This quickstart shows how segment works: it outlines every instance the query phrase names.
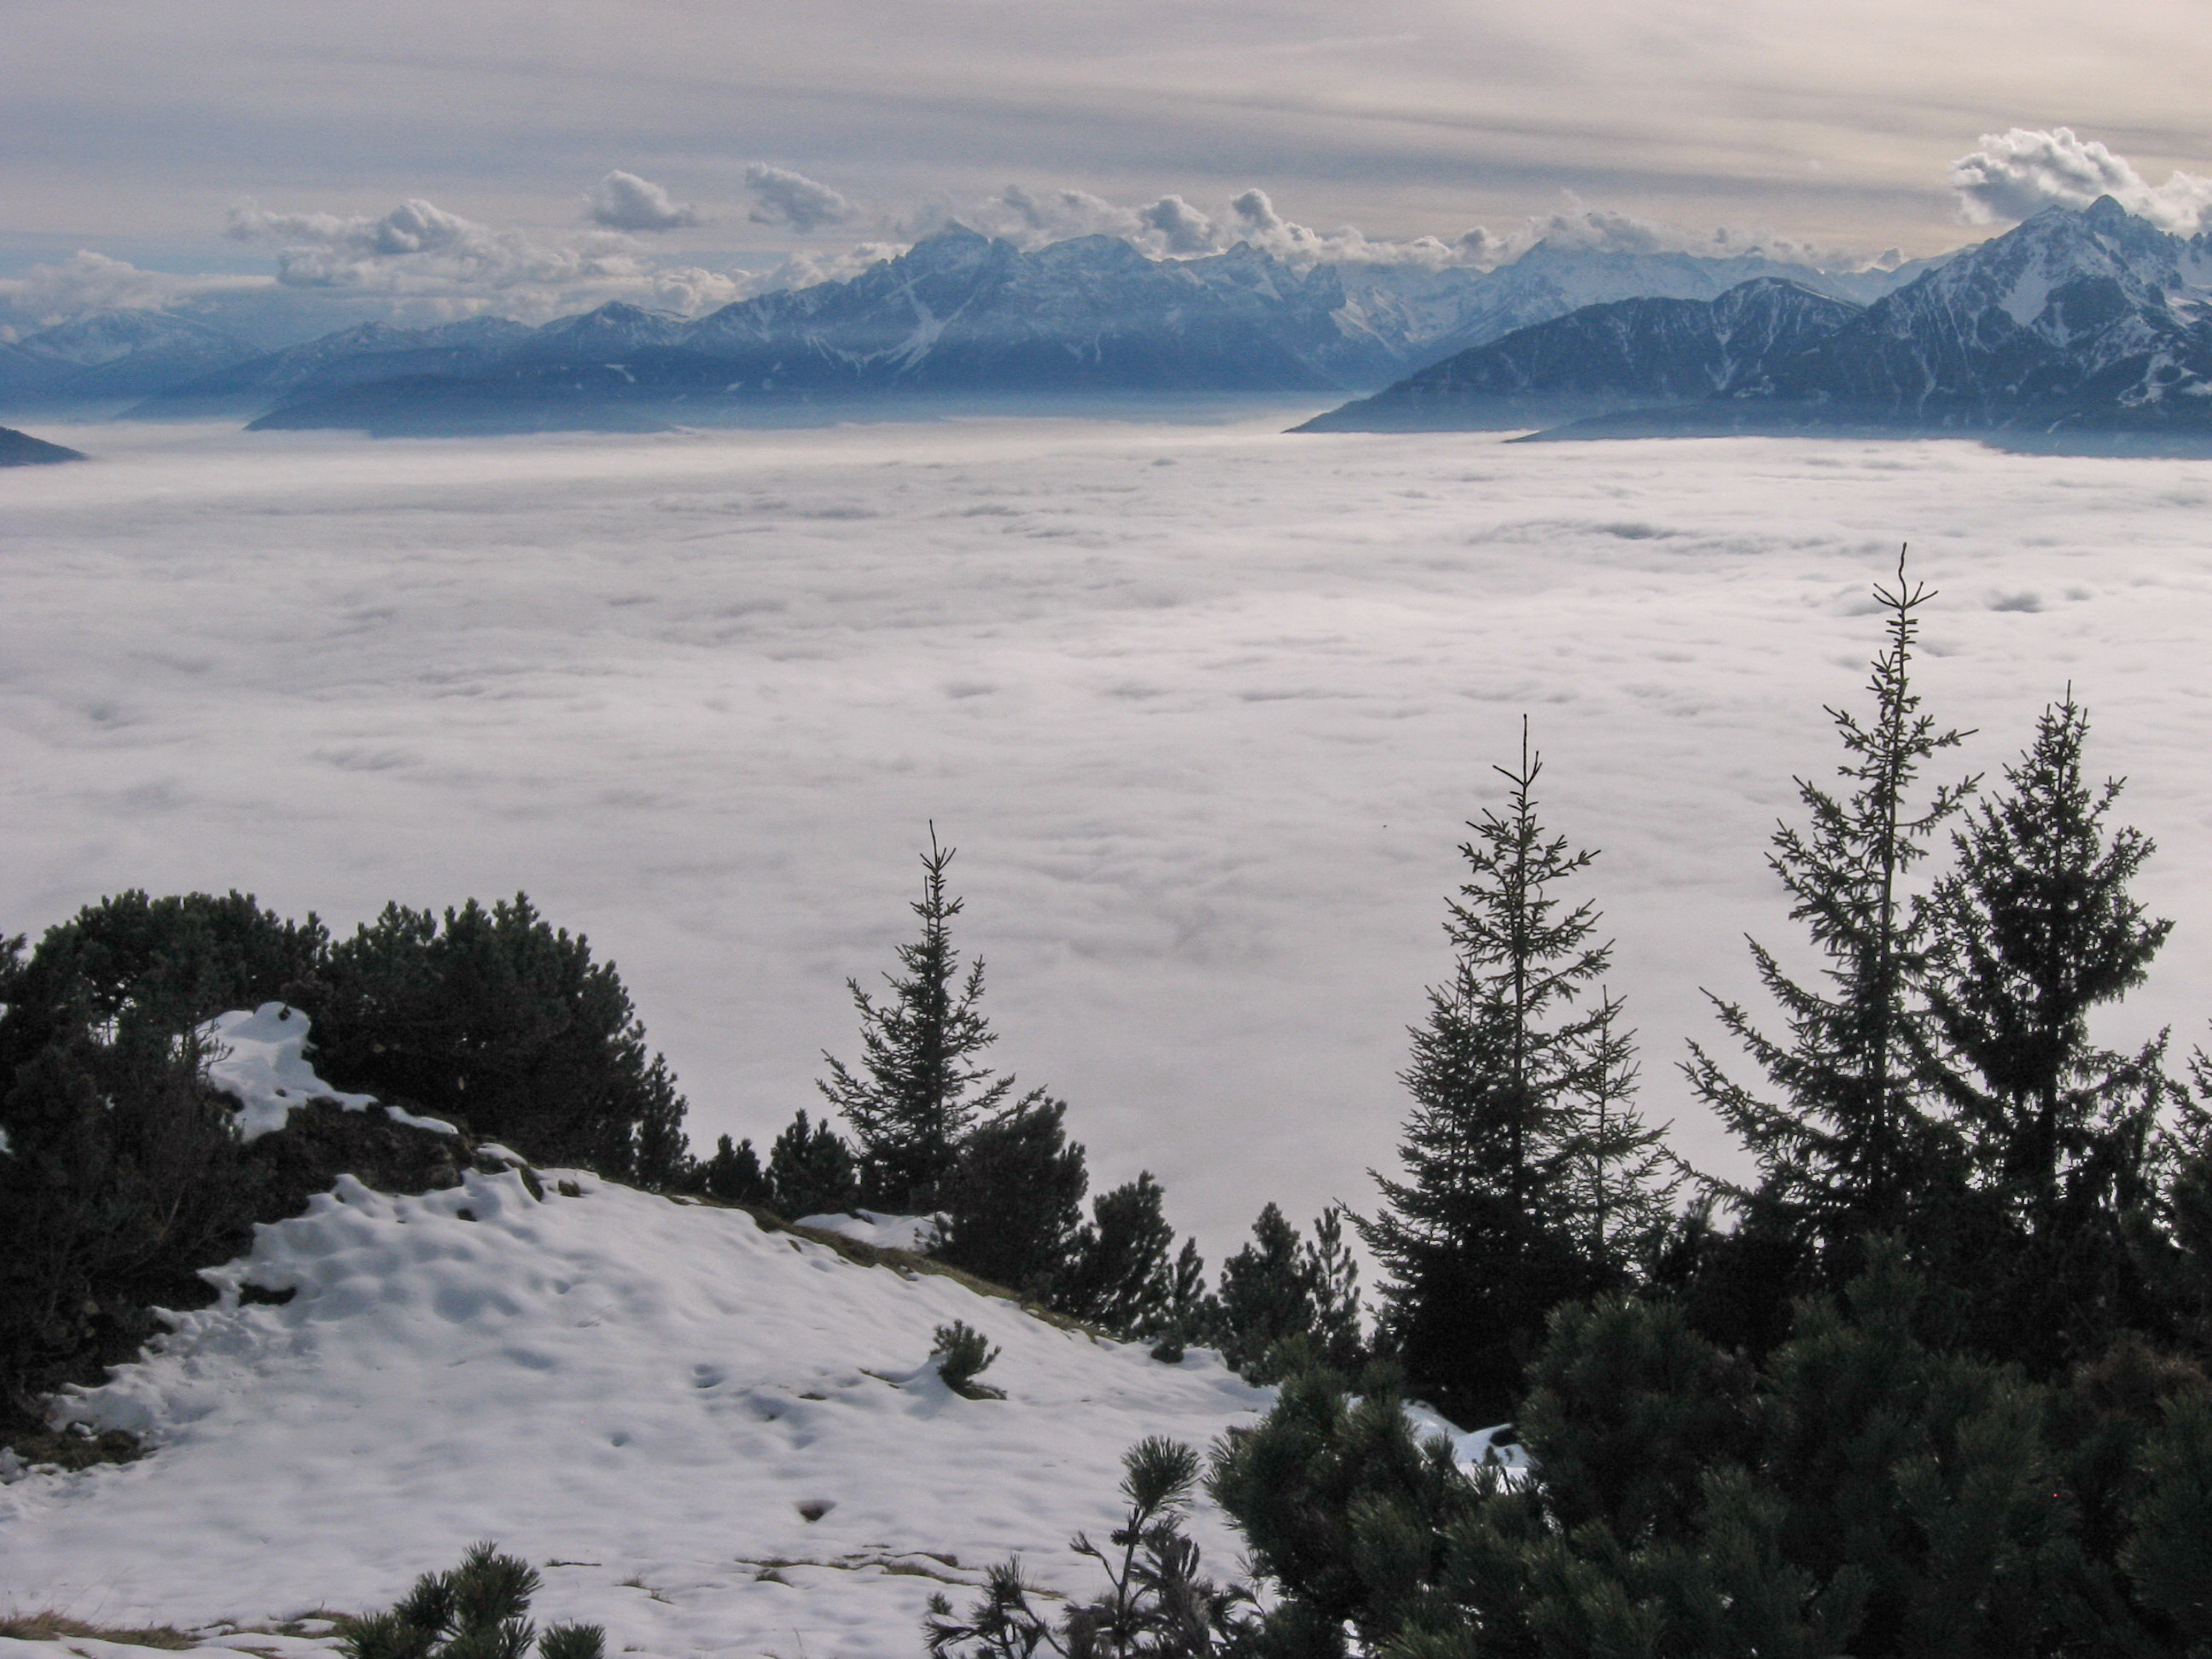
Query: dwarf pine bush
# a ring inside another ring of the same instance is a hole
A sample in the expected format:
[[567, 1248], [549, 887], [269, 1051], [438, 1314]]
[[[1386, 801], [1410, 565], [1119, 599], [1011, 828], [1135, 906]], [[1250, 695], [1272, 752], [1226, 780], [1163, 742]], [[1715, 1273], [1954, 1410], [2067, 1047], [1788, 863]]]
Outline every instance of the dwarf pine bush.
[[501, 1554], [495, 1541], [473, 1544], [454, 1570], [421, 1576], [405, 1597], [389, 1610], [346, 1620], [339, 1626], [339, 1646], [347, 1659], [526, 1659], [534, 1644], [540, 1659], [605, 1659], [605, 1632], [600, 1626], [557, 1623], [538, 1633], [525, 1617], [541, 1582], [536, 1571], [519, 1558]]

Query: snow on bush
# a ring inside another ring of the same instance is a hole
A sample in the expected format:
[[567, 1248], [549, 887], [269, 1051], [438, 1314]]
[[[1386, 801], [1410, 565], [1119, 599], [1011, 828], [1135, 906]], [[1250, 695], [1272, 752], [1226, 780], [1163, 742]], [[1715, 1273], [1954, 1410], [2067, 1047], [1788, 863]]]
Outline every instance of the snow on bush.
[[[311, 1024], [304, 1012], [274, 1000], [251, 1012], [234, 1011], [217, 1015], [197, 1030], [210, 1056], [204, 1071], [210, 1085], [240, 1101], [240, 1139], [249, 1141], [284, 1127], [291, 1110], [313, 1100], [327, 1100], [351, 1112], [379, 1103], [372, 1095], [339, 1092], [321, 1079], [304, 1055]], [[443, 1133], [455, 1133], [453, 1124], [385, 1106], [386, 1115], [401, 1123]]]

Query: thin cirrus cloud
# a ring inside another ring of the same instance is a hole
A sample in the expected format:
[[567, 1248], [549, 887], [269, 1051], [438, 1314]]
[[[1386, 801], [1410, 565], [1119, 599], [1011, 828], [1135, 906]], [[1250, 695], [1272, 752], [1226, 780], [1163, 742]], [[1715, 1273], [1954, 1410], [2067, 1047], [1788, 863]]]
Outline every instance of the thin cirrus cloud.
[[883, 203], [971, 199], [1018, 179], [1128, 203], [1176, 193], [1212, 220], [1228, 195], [1255, 185], [1319, 223], [1358, 222], [1373, 237], [1407, 240], [1443, 219], [1501, 222], [1552, 210], [1564, 190], [1645, 218], [1760, 223], [1873, 247], [1956, 240], [1942, 168], [1978, 134], [2070, 120], [2076, 133], [2120, 135], [2154, 178], [2207, 149], [2201, 94], [2205, 57], [2176, 26], [2179, 0], [2115, 0], [2087, 15], [2069, 0], [2014, 0], [1998, 32], [1972, 7], [1906, 6], [1901, 0], [1694, 0], [1656, 9], [1644, 0], [1372, 0], [1353, 28], [1321, 0], [1132, 0], [1114, 8], [1006, 7], [957, 0], [757, 0], [741, 30], [689, 0], [573, 0], [555, 28], [520, 0], [391, 0], [371, 15], [253, 0], [202, 0], [198, 5], [130, 7], [127, 25], [88, 33], [68, 8], [16, 7], [0, 70], [0, 143], [10, 157], [5, 230], [46, 238], [98, 234], [198, 239], [226, 198], [281, 190], [356, 208], [403, 185], [487, 217], [541, 224], [574, 218], [577, 184], [623, 157], [647, 181], [678, 165], [700, 202], [752, 200], [736, 222], [799, 235], [854, 224], [851, 179]]

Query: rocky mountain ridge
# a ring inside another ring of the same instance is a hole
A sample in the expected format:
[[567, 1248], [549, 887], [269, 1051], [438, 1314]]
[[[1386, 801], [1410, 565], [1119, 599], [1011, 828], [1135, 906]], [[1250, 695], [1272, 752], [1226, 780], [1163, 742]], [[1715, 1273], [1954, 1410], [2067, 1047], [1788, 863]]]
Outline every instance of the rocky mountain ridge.
[[1566, 424], [1544, 434], [1563, 437], [1762, 432], [1978, 433], [2033, 445], [2130, 435], [2212, 441], [2212, 231], [2186, 239], [2161, 230], [2105, 197], [2082, 210], [2051, 208], [1861, 307], [1806, 293], [1762, 336], [1728, 319], [1771, 305], [1778, 292], [1752, 283], [1703, 308], [1650, 300], [1589, 307], [1455, 356], [1309, 423], [1308, 430], [1394, 430]]
[[[133, 418], [253, 416], [283, 406], [277, 424], [342, 424], [378, 408], [427, 416], [476, 407], [491, 419], [597, 424], [616, 406], [684, 405], [683, 414], [896, 394], [1328, 393], [1371, 390], [1438, 358], [1589, 303], [1644, 295], [1708, 300], [1752, 277], [1782, 275], [1843, 299], [1887, 288], [1899, 272], [1826, 273], [1762, 257], [1603, 252], [1543, 244], [1498, 269], [1289, 262], [1248, 246], [1200, 258], [1152, 260], [1118, 239], [1095, 235], [1027, 251], [956, 226], [848, 279], [768, 293], [692, 320], [618, 301], [534, 329], [493, 317], [416, 330], [368, 323], [278, 351], [260, 353], [187, 319], [116, 312], [0, 349], [0, 405], [87, 408], [133, 398]], [[93, 362], [92, 336], [121, 343]]]

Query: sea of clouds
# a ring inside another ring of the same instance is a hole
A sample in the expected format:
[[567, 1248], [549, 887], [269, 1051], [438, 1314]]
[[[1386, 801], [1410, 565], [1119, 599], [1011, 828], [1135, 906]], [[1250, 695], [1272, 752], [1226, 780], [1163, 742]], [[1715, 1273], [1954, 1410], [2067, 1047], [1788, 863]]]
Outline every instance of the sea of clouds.
[[1753, 995], [1741, 936], [1792, 945], [1765, 837], [1795, 807], [1793, 775], [1828, 777], [1838, 756], [1823, 704], [1856, 705], [1881, 623], [1868, 599], [1905, 540], [1934, 587], [1919, 683], [1938, 719], [1977, 729], [1958, 765], [1994, 772], [2069, 682], [2094, 714], [2096, 769], [2131, 776], [2123, 811], [2161, 843], [2143, 890], [2179, 927], [2151, 981], [2106, 1028], [2116, 1040], [2172, 1024], [2185, 1048], [2212, 1014], [2212, 768], [2211, 463], [2018, 458], [1965, 444], [1729, 441], [1513, 447], [1487, 434], [1281, 436], [1307, 410], [1261, 410], [1214, 426], [977, 421], [791, 432], [376, 443], [336, 435], [112, 425], [53, 432], [97, 459], [0, 477], [0, 765], [8, 784], [0, 932], [35, 932], [106, 892], [239, 888], [348, 929], [390, 899], [435, 906], [524, 890], [617, 963], [692, 1103], [694, 1134], [769, 1136], [813, 1097], [821, 1049], [854, 1050], [846, 978], [872, 979], [908, 931], [929, 822], [959, 850], [960, 941], [988, 956], [1000, 1062], [1063, 1095], [1103, 1179], [1152, 1168], [1213, 1256], [1273, 1197], [1302, 1219], [1332, 1198], [1364, 1206], [1401, 1119], [1404, 1030], [1449, 963], [1439, 924], [1466, 819], [1493, 804], [1528, 715], [1550, 825], [1602, 853], [1586, 888], [1620, 943], [1613, 979], [1643, 1036], [1647, 1104], [1696, 1161], [1735, 1167], [1674, 1072], [1686, 1038], [1717, 1036], [1701, 989]]

